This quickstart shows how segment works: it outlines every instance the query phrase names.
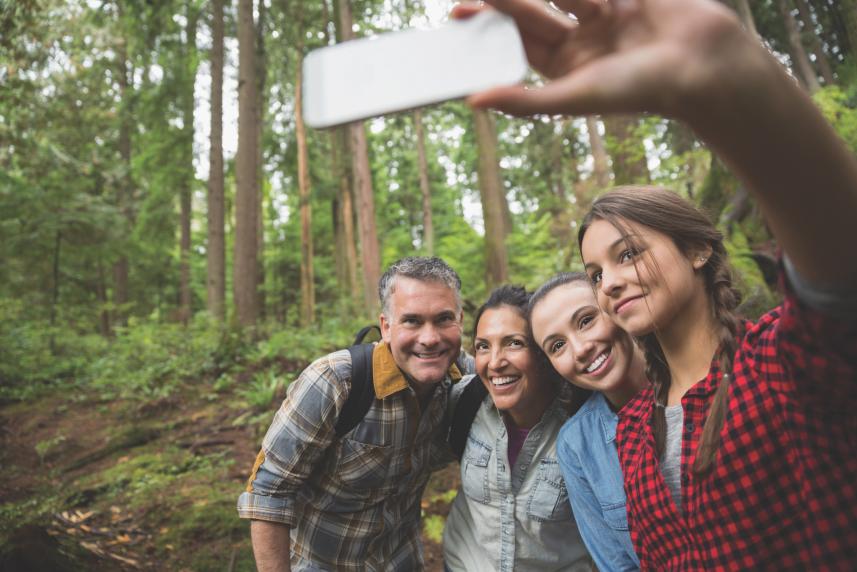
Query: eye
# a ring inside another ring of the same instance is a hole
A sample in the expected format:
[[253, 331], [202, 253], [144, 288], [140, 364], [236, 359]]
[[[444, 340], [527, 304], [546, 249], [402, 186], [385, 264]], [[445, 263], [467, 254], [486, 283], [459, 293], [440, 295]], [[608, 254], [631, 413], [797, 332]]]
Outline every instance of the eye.
[[552, 342], [548, 348], [548, 353], [552, 355], [554, 354], [564, 347], [565, 341], [561, 340], [557, 340]]
[[522, 348], [526, 347], [526, 343], [521, 340], [516, 339], [513, 339], [509, 341], [509, 346], [515, 348]]
[[589, 274], [590, 280], [594, 285], [598, 285], [600, 282], [602, 278], [602, 272], [600, 271], [594, 271]]
[[619, 259], [619, 263], [625, 263], [632, 260], [638, 253], [636, 249], [630, 248], [621, 252]]
[[591, 315], [586, 315], [588, 316], [583, 316], [580, 320], [578, 326], [580, 329], [584, 328], [588, 325], [593, 322], [595, 318]]
[[474, 348], [476, 352], [480, 352], [489, 350], [488, 349], [488, 345], [486, 342], [482, 341], [478, 341], [474, 344]]

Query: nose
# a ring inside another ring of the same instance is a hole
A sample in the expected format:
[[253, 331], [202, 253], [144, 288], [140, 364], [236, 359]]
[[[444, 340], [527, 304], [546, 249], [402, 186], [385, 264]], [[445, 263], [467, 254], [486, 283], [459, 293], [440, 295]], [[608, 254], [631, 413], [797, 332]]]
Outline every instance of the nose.
[[488, 369], [492, 371], [497, 371], [504, 366], [506, 361], [505, 354], [502, 347], [496, 347], [491, 349], [490, 357], [488, 365]]
[[572, 337], [569, 341], [571, 348], [574, 353], [574, 358], [581, 366], [585, 367], [592, 358], [592, 353], [594, 352], [595, 346], [594, 342], [590, 339], [578, 337]]
[[418, 343], [426, 347], [431, 347], [438, 344], [441, 338], [437, 329], [434, 324], [426, 323], [420, 330], [418, 339]]
[[600, 293], [608, 297], [612, 297], [618, 294], [624, 285], [624, 282], [621, 277], [620, 273], [603, 269], [599, 286]]

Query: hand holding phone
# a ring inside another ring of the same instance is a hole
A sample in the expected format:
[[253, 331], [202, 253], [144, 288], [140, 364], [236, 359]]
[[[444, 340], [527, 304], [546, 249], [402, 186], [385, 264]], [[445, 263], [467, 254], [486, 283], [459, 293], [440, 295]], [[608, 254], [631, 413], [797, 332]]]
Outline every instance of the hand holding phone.
[[306, 125], [322, 128], [462, 97], [494, 87], [514, 84], [523, 80], [528, 68], [525, 52], [515, 22], [507, 16], [492, 10], [487, 10], [471, 18], [451, 22], [432, 30], [413, 29], [347, 42], [311, 51], [304, 60], [303, 108]]

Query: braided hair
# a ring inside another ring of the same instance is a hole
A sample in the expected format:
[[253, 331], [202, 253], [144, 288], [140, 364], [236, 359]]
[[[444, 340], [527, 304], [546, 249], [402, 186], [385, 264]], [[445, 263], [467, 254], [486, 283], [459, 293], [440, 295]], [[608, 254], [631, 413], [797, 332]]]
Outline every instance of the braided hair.
[[[710, 248], [711, 252], [701, 269], [709, 304], [714, 320], [720, 327], [716, 333], [718, 341], [717, 362], [721, 374], [717, 389], [708, 411], [692, 468], [695, 475], [704, 476], [710, 473], [714, 466], [720, 445], [720, 434], [725, 422], [733, 359], [737, 348], [737, 338], [743, 331], [743, 323], [735, 311], [741, 300], [741, 295], [733, 284], [732, 273], [722, 235], [715, 227], [708, 217], [688, 201], [663, 188], [644, 186], [624, 186], [615, 188], [597, 199], [583, 220], [578, 235], [578, 241], [581, 245], [584, 235], [594, 221], [603, 220], [612, 224], [629, 244], [634, 242], [626, 227], [628, 222], [639, 224], [668, 236], [683, 254], [688, 255], [695, 251]], [[671, 382], [670, 369], [654, 331], [639, 338], [646, 357], [646, 374], [653, 386], [655, 402], [653, 429], [657, 454], [661, 457], [665, 448], [666, 432], [665, 408]]]

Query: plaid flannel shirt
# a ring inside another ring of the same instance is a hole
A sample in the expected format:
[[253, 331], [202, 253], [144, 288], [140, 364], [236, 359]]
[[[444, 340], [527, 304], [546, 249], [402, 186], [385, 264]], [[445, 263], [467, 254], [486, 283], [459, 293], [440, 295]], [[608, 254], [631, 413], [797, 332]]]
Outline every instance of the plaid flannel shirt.
[[852, 319], [840, 320], [807, 307], [789, 291], [782, 306], [770, 312], [748, 328], [735, 355], [732, 381], [728, 395], [728, 409], [715, 468], [709, 476], [698, 479], [691, 470], [706, 413], [721, 375], [715, 360], [708, 375], [682, 397], [684, 413], [681, 459], [681, 502], [683, 515], [679, 513], [661, 475], [651, 427], [653, 396], [651, 388], [644, 390], [621, 411], [617, 438], [627, 497], [629, 524], [643, 570], [852, 570], [857, 566], [857, 359], [857, 323]]
[[387, 344], [378, 344], [373, 353], [373, 373], [376, 398], [361, 423], [338, 440], [334, 428], [350, 388], [351, 362], [348, 350], [337, 351], [312, 363], [292, 384], [265, 437], [246, 490], [237, 501], [240, 517], [282, 523], [291, 527], [291, 570], [417, 570], [423, 567], [420, 533], [421, 497], [431, 470], [446, 457], [447, 405], [451, 381], [461, 376], [454, 365], [446, 379], [438, 384], [425, 412], [421, 412], [416, 396], [397, 367]]

